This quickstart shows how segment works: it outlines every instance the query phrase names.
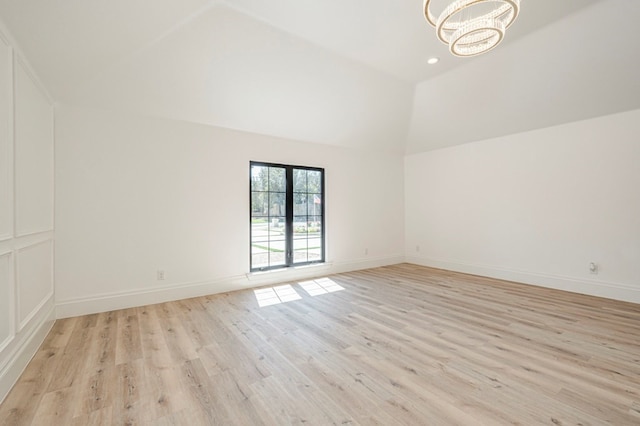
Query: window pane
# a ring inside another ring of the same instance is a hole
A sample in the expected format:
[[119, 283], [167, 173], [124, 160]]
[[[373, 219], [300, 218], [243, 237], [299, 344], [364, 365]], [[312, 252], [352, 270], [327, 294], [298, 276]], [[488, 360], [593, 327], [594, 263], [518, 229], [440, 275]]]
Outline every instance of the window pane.
[[269, 216], [285, 216], [286, 212], [286, 193], [269, 193]]
[[271, 239], [269, 242], [269, 250], [271, 254], [284, 253], [285, 251], [285, 241], [283, 240], [275, 240]]
[[269, 237], [270, 241], [284, 241], [286, 237], [285, 233], [286, 233], [286, 217], [271, 217], [269, 224]]
[[274, 242], [270, 243], [270, 250], [269, 254], [270, 260], [269, 259], [270, 266], [278, 266], [285, 265], [286, 261], [284, 247], [284, 241], [280, 243], [278, 242]]
[[251, 197], [251, 201], [252, 205], [251, 208], [252, 212], [252, 216], [264, 216], [268, 215], [268, 193], [264, 192], [252, 192]]
[[308, 197], [306, 193], [294, 193], [294, 215], [307, 215], [307, 201]]
[[307, 192], [321, 194], [322, 192], [321, 176], [322, 172], [321, 171], [307, 170], [308, 188]]
[[308, 197], [308, 214], [313, 216], [320, 215], [322, 214], [321, 198], [319, 195], [315, 194], [309, 194]]
[[269, 236], [269, 232], [267, 218], [253, 218], [251, 225], [251, 235], [252, 243], [258, 241], [267, 241]]
[[261, 166], [257, 166], [253, 165], [255, 166], [251, 166], [251, 189], [254, 191], [263, 191], [267, 190], [268, 176], [268, 167]]
[[261, 223], [252, 223], [251, 235], [252, 243], [257, 242], [263, 242], [268, 241], [269, 235], [268, 226], [266, 222]]
[[315, 217], [308, 217], [308, 223], [307, 230], [309, 237], [320, 238], [322, 235], [322, 225], [321, 216], [317, 216]]
[[322, 259], [321, 252], [321, 247], [310, 247], [308, 250], [308, 261], [310, 262], [315, 261], [319, 261]]
[[308, 239], [308, 246], [309, 250], [316, 249], [321, 249], [322, 245], [321, 240], [321, 238], [317, 237], [311, 237], [311, 235]]
[[301, 169], [293, 169], [293, 180], [294, 192], [307, 192], [307, 170]]
[[293, 235], [294, 239], [305, 238], [307, 237], [307, 216], [294, 216], [293, 231]]
[[294, 240], [294, 262], [307, 262], [307, 239], [301, 239], [299, 240]]
[[269, 258], [268, 243], [259, 244], [254, 243], [251, 250], [252, 264], [252, 268], [260, 268], [268, 266]]
[[270, 167], [269, 170], [269, 191], [276, 192], [286, 192], [286, 177], [284, 168], [280, 168]]

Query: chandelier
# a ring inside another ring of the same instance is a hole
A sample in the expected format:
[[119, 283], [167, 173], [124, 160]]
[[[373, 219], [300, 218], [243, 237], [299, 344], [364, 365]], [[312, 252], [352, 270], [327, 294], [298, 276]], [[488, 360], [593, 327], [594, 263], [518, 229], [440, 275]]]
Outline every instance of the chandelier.
[[520, 0], [452, 0], [437, 17], [431, 11], [432, 4], [438, 1], [424, 0], [424, 14], [427, 21], [436, 28], [438, 38], [444, 43], [448, 45], [451, 53], [456, 56], [465, 57], [478, 55], [486, 52], [496, 47], [503, 39], [507, 28], [514, 22], [518, 15], [520, 6]]

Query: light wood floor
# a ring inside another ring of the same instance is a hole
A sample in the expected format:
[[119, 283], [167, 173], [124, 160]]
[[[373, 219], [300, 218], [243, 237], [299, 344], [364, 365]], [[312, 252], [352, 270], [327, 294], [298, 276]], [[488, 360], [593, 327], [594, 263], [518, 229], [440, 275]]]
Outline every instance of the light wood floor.
[[[0, 408], [0, 425], [205, 425], [209, 424], [268, 425], [380, 424], [443, 425], [457, 424], [640, 425], [640, 305], [601, 299], [402, 264], [329, 277], [344, 290], [311, 296], [296, 282], [291, 285], [301, 299], [259, 308], [254, 291], [241, 291], [57, 321], [39, 352]], [[278, 288], [283, 299], [295, 294]]]

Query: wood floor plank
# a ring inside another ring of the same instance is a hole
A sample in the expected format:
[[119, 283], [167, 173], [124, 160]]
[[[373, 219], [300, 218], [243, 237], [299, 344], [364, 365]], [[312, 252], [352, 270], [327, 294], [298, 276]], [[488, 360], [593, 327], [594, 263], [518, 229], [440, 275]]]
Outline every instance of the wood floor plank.
[[33, 422], [35, 424], [49, 425], [70, 424], [73, 417], [73, 407], [72, 400], [74, 393], [72, 387], [49, 392], [43, 396], [34, 417]]
[[42, 347], [35, 355], [15, 385], [0, 406], [0, 425], [25, 425], [32, 424], [33, 419], [49, 384], [55, 376], [54, 373], [56, 369], [62, 349], [56, 349], [45, 343]]
[[[410, 265], [404, 264], [333, 275], [301, 283], [286, 283], [299, 299], [260, 308], [253, 289], [59, 320], [19, 380], [0, 407], [0, 424], [5, 425], [257, 425], [314, 425], [337, 424], [366, 425], [499, 425], [506, 424], [541, 425], [640, 425], [640, 305]], [[323, 291], [320, 282], [331, 288], [332, 292]]]
[[190, 401], [194, 408], [205, 415], [207, 420], [207, 424], [223, 424], [228, 423], [229, 415], [225, 406], [221, 402], [220, 397], [220, 393], [216, 391], [216, 387], [211, 377], [208, 376], [199, 359], [185, 361], [182, 365], [181, 377], [185, 386], [188, 390], [188, 396]]
[[115, 359], [116, 337], [117, 332], [115, 319], [115, 313], [106, 313], [98, 315], [95, 325], [89, 328], [84, 342], [84, 346], [80, 348], [81, 357], [76, 360], [83, 365], [82, 373], [72, 386], [74, 392], [74, 402], [75, 406], [74, 417], [89, 414], [110, 405], [112, 396], [112, 383], [115, 372]]
[[72, 326], [70, 336], [66, 341], [66, 345], [58, 349], [58, 371], [60, 372], [52, 377], [46, 391], [54, 391], [72, 386], [76, 380], [80, 380], [84, 369], [86, 359], [78, 359], [78, 351], [85, 351], [88, 340], [90, 340], [94, 327], [84, 327], [85, 322], [81, 321], [74, 321], [75, 318], [56, 321], [56, 326], [60, 324], [65, 327]]
[[138, 316], [133, 312], [126, 315], [120, 315], [117, 319], [116, 351], [115, 356], [115, 364], [120, 364], [140, 359], [143, 357]]
[[64, 423], [73, 426], [95, 426], [112, 425], [119, 424], [125, 426], [131, 426], [137, 423], [129, 423], [125, 422], [121, 423], [114, 422], [111, 407], [105, 407], [105, 408], [97, 410], [85, 415], [74, 417], [70, 423]]
[[143, 417], [141, 411], [141, 394], [144, 384], [144, 371], [143, 362], [140, 358], [126, 363], [121, 363], [116, 366], [115, 374], [112, 378], [113, 381], [112, 388], [113, 395], [111, 409], [114, 418], [119, 420], [122, 425], [130, 426], [140, 424]]

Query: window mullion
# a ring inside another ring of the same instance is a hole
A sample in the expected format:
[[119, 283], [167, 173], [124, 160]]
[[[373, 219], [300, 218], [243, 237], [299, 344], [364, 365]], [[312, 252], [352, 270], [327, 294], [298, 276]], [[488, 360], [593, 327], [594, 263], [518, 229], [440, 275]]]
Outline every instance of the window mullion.
[[293, 234], [294, 228], [293, 224], [294, 216], [294, 202], [293, 191], [294, 187], [293, 182], [293, 167], [289, 166], [286, 169], [286, 217], [285, 238], [286, 242], [285, 246], [286, 254], [286, 266], [292, 266], [294, 262], [293, 243]]

